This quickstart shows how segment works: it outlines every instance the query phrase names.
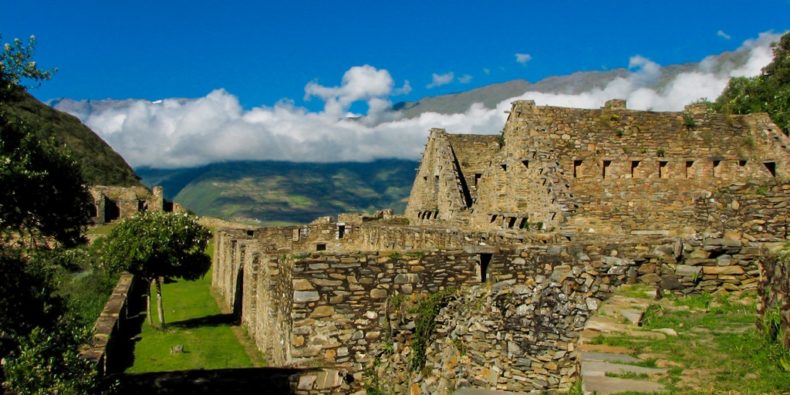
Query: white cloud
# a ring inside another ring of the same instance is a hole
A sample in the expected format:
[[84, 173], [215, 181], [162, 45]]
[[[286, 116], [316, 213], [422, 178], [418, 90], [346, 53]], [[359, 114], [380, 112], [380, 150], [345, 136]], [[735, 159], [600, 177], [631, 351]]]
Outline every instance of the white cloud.
[[412, 88], [409, 80], [405, 80], [403, 86], [394, 90], [393, 94], [396, 95], [405, 95], [409, 94], [412, 90]]
[[522, 64], [522, 65], [532, 60], [532, 56], [530, 54], [526, 53], [516, 53], [515, 56], [516, 62]]
[[326, 87], [314, 82], [309, 82], [305, 88], [305, 99], [312, 97], [318, 97], [325, 102], [325, 113], [336, 116], [346, 113], [351, 104], [357, 101], [369, 101], [375, 98], [388, 97], [392, 92], [394, 81], [387, 70], [380, 70], [368, 65], [352, 67], [344, 73], [341, 87]]
[[[393, 79], [387, 71], [368, 66], [353, 67], [345, 73], [340, 86], [327, 87], [311, 81], [305, 88], [306, 96], [319, 98], [327, 104], [322, 112], [313, 112], [284, 99], [273, 106], [263, 106], [245, 110], [234, 95], [220, 88], [198, 99], [167, 99], [155, 102], [140, 100], [86, 102], [62, 101], [55, 106], [77, 116], [122, 155], [132, 166], [175, 167], [193, 166], [228, 160], [276, 160], [325, 162], [370, 160], [380, 158], [420, 158], [429, 128], [437, 127], [457, 133], [495, 134], [501, 130], [512, 100], [530, 99], [541, 105], [587, 108], [597, 108], [610, 98], [624, 98], [631, 109], [680, 110], [685, 105], [702, 97], [713, 99], [724, 89], [730, 76], [755, 76], [772, 58], [770, 43], [780, 37], [775, 34], [762, 34], [757, 39], [744, 42], [740, 49], [748, 55], [743, 64], [732, 64], [732, 59], [706, 58], [693, 70], [668, 78], [661, 78], [664, 71], [659, 65], [639, 55], [629, 59], [630, 72], [625, 76], [612, 79], [602, 87], [576, 94], [528, 92], [518, 97], [504, 100], [491, 110], [477, 103], [461, 114], [424, 113], [415, 118], [405, 119], [390, 111], [390, 96], [411, 86], [405, 81], [402, 88], [394, 89]], [[366, 102], [368, 115], [358, 120], [344, 118], [355, 101]]]
[[722, 30], [718, 30], [716, 33], [717, 36], [726, 40], [730, 40], [731, 38], [731, 36]]
[[450, 72], [442, 74], [432, 73], [432, 82], [425, 87], [429, 89], [449, 84], [454, 80], [455, 76], [453, 72]]
[[490, 75], [491, 74], [491, 70], [488, 68], [483, 68], [483, 73], [487, 75]]
[[468, 74], [465, 74], [457, 79], [462, 84], [466, 84], [472, 81], [473, 78], [474, 77]]

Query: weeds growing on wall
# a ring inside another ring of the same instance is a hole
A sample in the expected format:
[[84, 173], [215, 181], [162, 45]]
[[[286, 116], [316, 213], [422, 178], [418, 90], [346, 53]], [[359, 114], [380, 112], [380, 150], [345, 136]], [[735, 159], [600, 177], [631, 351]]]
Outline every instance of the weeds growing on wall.
[[417, 305], [414, 312], [417, 314], [415, 332], [413, 339], [412, 350], [412, 354], [410, 366], [413, 371], [418, 371], [424, 368], [426, 360], [426, 350], [428, 346], [431, 335], [435, 328], [435, 320], [436, 316], [442, 307], [446, 306], [449, 302], [457, 293], [457, 289], [453, 288], [448, 288], [432, 294], [422, 301]]

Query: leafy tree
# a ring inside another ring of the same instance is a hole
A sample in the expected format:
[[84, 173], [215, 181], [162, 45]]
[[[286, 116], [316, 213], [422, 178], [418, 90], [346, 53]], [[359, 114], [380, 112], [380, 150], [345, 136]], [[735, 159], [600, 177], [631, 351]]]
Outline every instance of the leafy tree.
[[6, 382], [12, 391], [21, 394], [87, 394], [100, 392], [96, 369], [89, 360], [82, 358], [77, 351], [80, 344], [84, 344], [89, 337], [89, 333], [78, 326], [67, 322], [61, 322], [51, 330], [47, 330], [37, 327], [22, 342], [17, 353], [10, 357], [5, 367]]
[[53, 237], [64, 244], [72, 245], [80, 240], [82, 231], [89, 219], [89, 210], [92, 200], [85, 187], [79, 166], [62, 147], [58, 147], [53, 140], [39, 140], [29, 129], [25, 122], [7, 111], [4, 105], [14, 94], [25, 89], [20, 83], [24, 79], [39, 81], [49, 79], [54, 71], [39, 69], [32, 57], [36, 38], [31, 36], [26, 46], [19, 38], [3, 45], [0, 57], [0, 186], [0, 231], [8, 237], [10, 231], [20, 235], [27, 233], [34, 241], [37, 236]]
[[3, 49], [0, 53], [0, 98], [6, 93], [22, 87], [21, 80], [26, 79], [36, 81], [39, 83], [44, 80], [49, 80], [56, 71], [56, 69], [43, 70], [39, 68], [37, 63], [33, 58], [36, 42], [36, 37], [31, 35], [26, 44], [20, 38], [15, 38], [12, 42], [3, 44]]
[[[38, 242], [42, 236], [69, 246], [81, 240], [81, 231], [88, 221], [91, 198], [86, 189], [78, 167], [68, 154], [50, 140], [41, 141], [34, 136], [24, 121], [6, 111], [8, 102], [26, 91], [20, 82], [26, 79], [37, 81], [49, 79], [53, 71], [40, 71], [32, 57], [36, 38], [31, 37], [26, 46], [18, 39], [4, 45], [0, 54], [0, 237], [0, 296], [0, 357], [6, 361], [0, 368], [0, 378], [16, 393], [95, 393], [91, 389], [95, 380], [95, 367], [78, 357], [78, 346], [85, 338], [74, 336], [83, 329], [64, 319], [65, 303], [56, 293], [51, 261], [36, 253], [52, 244]], [[32, 241], [22, 249], [23, 239], [28, 235]], [[16, 247], [12, 240], [21, 241]]]
[[89, 222], [92, 199], [85, 187], [79, 167], [66, 151], [58, 147], [51, 141], [41, 141], [28, 131], [23, 123], [10, 119], [0, 112], [0, 185], [4, 185], [0, 193], [0, 228], [7, 236], [11, 233], [22, 235], [26, 234], [34, 240], [39, 236], [53, 237], [58, 241], [67, 245], [73, 245], [81, 241], [81, 232]]
[[[103, 243], [102, 264], [108, 269], [114, 271], [126, 270], [155, 285], [157, 292], [159, 321], [164, 327], [165, 321], [161, 288], [162, 280], [180, 278], [191, 280], [199, 279], [207, 272], [210, 265], [210, 259], [204, 252], [210, 237], [209, 230], [196, 222], [195, 217], [185, 213], [144, 212], [123, 221], [111, 231]], [[148, 323], [152, 323], [150, 292], [148, 298]]]
[[34, 262], [30, 262], [17, 251], [6, 249], [0, 251], [0, 308], [0, 356], [8, 354], [17, 347], [20, 339], [28, 335], [34, 327], [50, 328], [63, 311], [63, 300], [54, 295], [54, 286], [51, 274], [42, 267]]
[[727, 87], [715, 104], [717, 110], [728, 113], [744, 114], [758, 112], [767, 112], [773, 120], [786, 134], [790, 132], [790, 33], [786, 33], [773, 47], [774, 58], [772, 62], [763, 69], [761, 75], [752, 78], [740, 77], [731, 79]]

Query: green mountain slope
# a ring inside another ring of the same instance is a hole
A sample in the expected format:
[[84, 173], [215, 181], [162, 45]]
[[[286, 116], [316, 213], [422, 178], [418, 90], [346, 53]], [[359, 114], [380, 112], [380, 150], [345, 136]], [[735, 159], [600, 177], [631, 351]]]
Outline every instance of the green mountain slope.
[[245, 222], [259, 222], [265, 224], [306, 223], [320, 216], [333, 215], [344, 212], [371, 211], [387, 208], [400, 212], [404, 210], [418, 163], [406, 160], [378, 160], [365, 163], [306, 163], [263, 161], [251, 161], [219, 163], [196, 168], [178, 169], [159, 169], [141, 168], [136, 170], [146, 185], [162, 185], [168, 197], [198, 214]]
[[0, 111], [8, 116], [21, 120], [30, 126], [31, 130], [41, 139], [54, 138], [56, 142], [64, 145], [70, 150], [82, 169], [83, 175], [87, 183], [93, 185], [140, 185], [135, 173], [125, 160], [97, 135], [73, 116], [54, 109], [37, 100], [25, 91], [20, 89], [9, 96], [8, 100], [0, 102]]

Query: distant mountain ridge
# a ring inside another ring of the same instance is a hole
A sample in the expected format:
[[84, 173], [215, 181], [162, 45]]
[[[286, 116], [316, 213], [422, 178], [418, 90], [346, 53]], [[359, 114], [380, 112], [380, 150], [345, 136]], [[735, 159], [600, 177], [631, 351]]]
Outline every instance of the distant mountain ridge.
[[388, 159], [369, 162], [307, 163], [268, 161], [246, 161], [217, 163], [199, 167], [180, 169], [162, 169], [138, 168], [137, 172], [146, 185], [163, 185], [167, 197], [200, 215], [206, 215], [234, 221], [270, 225], [297, 223], [307, 223], [320, 216], [336, 215], [343, 212], [373, 211], [390, 207], [397, 212], [403, 212], [418, 165], [417, 161]]
[[[464, 113], [473, 103], [480, 103], [490, 110], [504, 100], [522, 95], [528, 91], [545, 93], [576, 94], [589, 91], [596, 88], [602, 89], [610, 82], [616, 78], [626, 78], [629, 74], [629, 70], [622, 68], [603, 71], [580, 71], [568, 75], [548, 77], [535, 83], [531, 83], [525, 80], [514, 80], [488, 85], [463, 92], [431, 97], [425, 97], [413, 102], [400, 102], [393, 105], [393, 110], [401, 111], [405, 118], [414, 118], [425, 112], [433, 112], [445, 114]], [[722, 53], [718, 55], [708, 57], [697, 63], [676, 64], [662, 67], [660, 76], [652, 85], [653, 89], [660, 90], [678, 74], [692, 71], [696, 69], [704, 69], [717, 72], [742, 66], [748, 59], [748, 50], [737, 50]]]

